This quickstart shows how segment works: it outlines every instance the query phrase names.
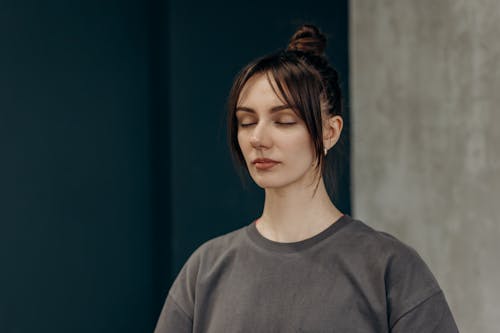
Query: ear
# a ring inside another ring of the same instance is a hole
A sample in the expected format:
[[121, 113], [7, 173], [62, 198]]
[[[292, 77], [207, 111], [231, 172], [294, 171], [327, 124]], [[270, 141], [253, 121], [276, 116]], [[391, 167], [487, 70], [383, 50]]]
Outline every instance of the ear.
[[327, 116], [323, 124], [323, 141], [324, 147], [328, 150], [332, 148], [338, 141], [340, 137], [343, 126], [343, 121], [342, 117], [338, 115], [332, 116]]

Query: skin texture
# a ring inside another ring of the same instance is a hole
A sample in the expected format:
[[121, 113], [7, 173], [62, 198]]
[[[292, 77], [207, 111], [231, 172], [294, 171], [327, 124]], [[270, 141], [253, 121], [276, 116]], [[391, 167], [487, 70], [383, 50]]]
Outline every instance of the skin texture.
[[[315, 182], [315, 155], [312, 141], [305, 123], [289, 107], [272, 113], [271, 109], [285, 104], [283, 99], [275, 94], [265, 74], [257, 74], [247, 81], [239, 97], [236, 114], [238, 122], [238, 141], [250, 174], [255, 183], [265, 190], [265, 201], [263, 213], [257, 226], [262, 235], [269, 239], [281, 242], [290, 242], [299, 241], [313, 236], [328, 227], [342, 215], [329, 199], [322, 177], [316, 193], [313, 197]], [[340, 116], [328, 117], [324, 116], [323, 139], [326, 149], [330, 148], [338, 141], [342, 128], [342, 120]], [[279, 162], [270, 169], [260, 170], [252, 162], [257, 158], [267, 158]]]
[[[304, 122], [289, 108], [274, 112], [270, 111], [272, 107], [285, 105], [274, 93], [264, 74], [250, 78], [241, 93], [238, 107], [243, 107], [254, 110], [255, 113], [240, 110], [236, 113], [238, 121], [238, 141], [251, 176], [258, 186], [265, 188], [304, 187], [307, 180], [312, 181], [312, 176], [314, 157], [313, 145]], [[269, 170], [260, 170], [251, 162], [256, 158], [267, 158], [280, 162]]]

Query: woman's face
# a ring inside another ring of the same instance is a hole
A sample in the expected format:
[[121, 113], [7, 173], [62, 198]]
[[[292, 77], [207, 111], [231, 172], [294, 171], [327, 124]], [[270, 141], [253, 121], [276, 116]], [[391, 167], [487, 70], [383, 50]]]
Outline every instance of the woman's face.
[[265, 74], [256, 74], [247, 81], [240, 94], [236, 109], [236, 114], [238, 125], [238, 142], [250, 174], [257, 185], [263, 188], [282, 188], [292, 186], [308, 186], [313, 182], [315, 158], [314, 146], [304, 121], [275, 94], [267, 79]]

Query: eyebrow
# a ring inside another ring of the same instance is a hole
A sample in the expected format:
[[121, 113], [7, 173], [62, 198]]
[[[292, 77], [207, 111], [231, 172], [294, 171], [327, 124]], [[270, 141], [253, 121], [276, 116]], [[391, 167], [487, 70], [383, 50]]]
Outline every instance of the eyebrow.
[[[270, 112], [273, 113], [281, 111], [287, 109], [293, 109], [291, 105], [286, 104], [284, 105], [280, 105], [274, 106], [270, 108]], [[257, 112], [253, 109], [248, 107], [242, 106], [237, 106], [235, 112], [242, 111], [251, 113], [255, 113]]]

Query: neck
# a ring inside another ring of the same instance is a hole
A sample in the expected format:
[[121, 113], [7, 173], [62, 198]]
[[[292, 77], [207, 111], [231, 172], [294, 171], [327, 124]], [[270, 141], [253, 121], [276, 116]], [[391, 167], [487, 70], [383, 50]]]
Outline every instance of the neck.
[[337, 220], [343, 215], [334, 205], [331, 201], [328, 195], [322, 178], [321, 177], [316, 193], [314, 193], [315, 183], [305, 189], [301, 187], [281, 189], [266, 189], [264, 209], [261, 217], [258, 222], [257, 227], [260, 233], [265, 237], [271, 240], [279, 242], [294, 242], [303, 240], [312, 237], [325, 229]]

